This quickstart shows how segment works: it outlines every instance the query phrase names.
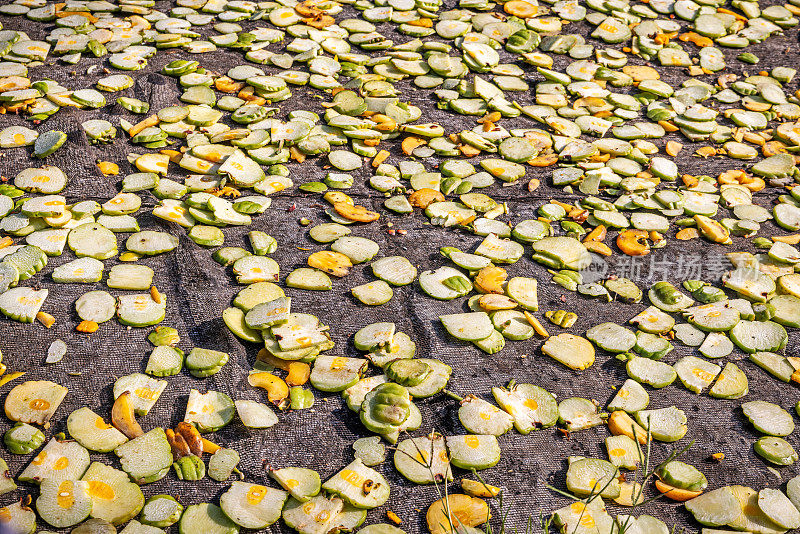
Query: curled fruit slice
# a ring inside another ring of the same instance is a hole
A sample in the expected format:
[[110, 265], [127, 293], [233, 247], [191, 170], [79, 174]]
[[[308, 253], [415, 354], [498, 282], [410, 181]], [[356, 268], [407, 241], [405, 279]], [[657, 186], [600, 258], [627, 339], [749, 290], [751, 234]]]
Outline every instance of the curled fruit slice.
[[365, 207], [352, 205], [344, 202], [338, 202], [334, 204], [334, 210], [341, 216], [349, 220], [359, 222], [372, 222], [376, 220], [381, 216], [378, 213], [367, 210]]
[[281, 404], [288, 397], [289, 393], [288, 386], [284, 380], [268, 372], [260, 372], [249, 375], [248, 381], [251, 386], [263, 388], [268, 392], [268, 397], [269, 401], [277, 405]]
[[665, 483], [660, 480], [656, 480], [655, 485], [657, 490], [668, 498], [675, 501], [684, 502], [692, 499], [700, 495], [703, 491], [694, 491], [678, 488]]
[[428, 508], [426, 519], [429, 531], [433, 534], [450, 534], [455, 531], [459, 532], [463, 530], [461, 526], [475, 527], [486, 522], [492, 517], [487, 503], [479, 498], [458, 494], [450, 494], [444, 498], [436, 501]]
[[134, 407], [132, 395], [130, 391], [125, 391], [116, 399], [112, 409], [112, 424], [126, 436], [131, 439], [141, 436], [144, 432], [139, 424], [136, 420], [134, 413]]

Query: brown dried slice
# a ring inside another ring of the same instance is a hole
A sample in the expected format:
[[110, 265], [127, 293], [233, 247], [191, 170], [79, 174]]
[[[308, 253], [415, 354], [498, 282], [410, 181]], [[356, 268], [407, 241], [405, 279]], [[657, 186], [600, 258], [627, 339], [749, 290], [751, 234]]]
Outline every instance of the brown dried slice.
[[431, 188], [422, 188], [411, 193], [408, 198], [410, 204], [413, 206], [424, 209], [434, 202], [441, 202], [445, 201], [445, 197], [442, 193]]
[[130, 391], [125, 391], [116, 399], [112, 408], [112, 424], [130, 439], [136, 438], [144, 434], [143, 430], [135, 418], [134, 407], [132, 396]]
[[202, 457], [203, 449], [203, 443], [201, 435], [195, 426], [186, 422], [180, 422], [176, 427], [176, 433], [180, 435], [184, 439], [188, 446], [191, 453], [199, 457]]
[[318, 269], [324, 272], [337, 277], [345, 277], [353, 266], [351, 260], [343, 254], [331, 251], [318, 251], [309, 256], [307, 262], [310, 267]]
[[334, 210], [340, 215], [348, 220], [360, 222], [372, 222], [376, 220], [381, 216], [377, 213], [369, 210], [362, 206], [353, 205], [343, 202], [338, 202], [334, 204]]
[[171, 448], [174, 460], [177, 460], [185, 456], [188, 456], [191, 452], [188, 445], [182, 435], [178, 434], [171, 429], [165, 429], [165, 433]]

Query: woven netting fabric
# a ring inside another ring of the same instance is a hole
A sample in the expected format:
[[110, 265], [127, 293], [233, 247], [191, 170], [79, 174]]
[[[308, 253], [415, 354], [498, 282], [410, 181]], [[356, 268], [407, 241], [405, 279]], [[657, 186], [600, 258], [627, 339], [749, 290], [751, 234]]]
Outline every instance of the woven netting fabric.
[[[491, 356], [447, 336], [437, 317], [465, 310], [465, 298], [443, 303], [425, 296], [416, 284], [395, 289], [393, 300], [377, 308], [364, 307], [350, 295], [350, 287], [375, 279], [368, 265], [358, 265], [328, 293], [288, 289], [293, 310], [315, 314], [327, 325], [336, 344], [330, 355], [361, 356], [351, 343], [354, 332], [372, 322], [392, 320], [417, 343], [417, 356], [440, 359], [454, 368], [449, 390], [490, 399], [490, 388], [514, 380], [541, 385], [561, 399], [578, 396], [596, 400], [604, 407], [627, 377], [622, 362], [599, 350], [595, 365], [582, 372], [571, 371], [540, 353], [541, 339], [507, 343], [504, 350]], [[53, 268], [75, 258], [68, 249], [62, 256], [51, 258], [44, 271], [25, 283], [51, 290], [43, 309], [58, 319], [52, 329], [0, 319], [0, 347], [10, 371], [26, 371], [25, 379], [49, 379], [70, 388], [46, 436], [66, 430], [66, 416], [84, 405], [109, 418], [114, 379], [143, 370], [152, 345], [145, 339], [153, 328], [127, 328], [111, 320], [92, 335], [77, 334], [74, 301], [87, 290], [108, 289], [104, 284], [55, 284], [49, 276]], [[222, 323], [221, 314], [239, 289], [230, 271], [212, 260], [210, 251], [193, 243], [182, 228], [170, 226], [148, 214], [158, 199], [142, 191], [143, 205], [137, 216], [142, 229], [165, 229], [181, 238], [176, 251], [138, 261], [155, 269], [154, 283], [167, 299], [166, 325], [179, 329], [182, 349], [201, 347], [230, 352], [230, 361], [213, 377], [198, 380], [186, 371], [167, 379], [168, 387], [148, 415], [140, 419], [142, 427], [173, 426], [182, 420], [190, 389], [223, 391], [235, 399], [267, 400], [264, 392], [250, 387], [246, 379], [260, 347], [237, 340]], [[143, 71], [133, 72], [134, 87], [107, 97], [110, 105], [98, 110], [63, 109], [37, 128], [40, 132], [55, 129], [68, 133], [67, 143], [43, 163], [60, 167], [70, 178], [64, 193], [70, 202], [87, 199], [106, 200], [118, 193], [122, 176], [136, 170], [126, 162], [127, 153], [145, 151], [130, 144], [121, 130], [113, 145], [91, 146], [79, 125], [92, 118], [138, 121], [113, 101], [123, 94], [149, 102], [151, 111], [179, 103], [180, 89], [175, 79], [159, 74], [165, 64], [176, 59], [198, 60], [203, 67], [220, 73], [246, 62], [241, 52], [222, 49], [195, 56], [180, 50], [160, 50]], [[353, 460], [352, 442], [369, 434], [338, 395], [317, 393], [313, 409], [281, 413], [279, 424], [267, 430], [248, 430], [237, 420], [209, 438], [240, 452], [245, 480], [268, 483], [265, 467], [305, 466], [319, 471], [324, 480]], [[758, 489], [782, 482], [752, 450], [758, 435], [740, 413], [741, 400], [719, 400], [689, 392], [677, 383], [660, 390], [649, 389], [652, 409], [675, 405], [687, 412], [689, 433], [676, 444], [653, 443], [653, 462], [661, 462], [672, 449], [696, 441], [683, 458], [705, 472], [712, 488], [727, 484], [746, 484]], [[568, 455], [606, 458], [603, 426], [565, 436], [554, 428], [523, 436], [513, 431], [499, 438], [502, 450], [501, 463], [483, 474], [487, 482], [504, 488], [509, 528], [520, 528], [570, 501], [546, 489], [547, 483], [563, 489]], [[366, 185], [372, 167], [366, 164], [353, 173], [355, 185], [347, 191], [358, 203], [382, 213], [379, 222], [351, 227], [354, 235], [370, 238], [380, 244], [380, 256], [403, 255], [422, 271], [448, 263], [437, 250], [446, 245], [472, 252], [483, 238], [458, 230], [431, 226], [420, 212], [400, 217], [381, 208], [385, 197]], [[248, 247], [246, 232], [257, 229], [273, 235], [281, 245], [273, 257], [280, 264], [281, 278], [304, 263], [311, 252], [327, 248], [311, 240], [299, 219], [327, 222], [321, 195], [298, 192], [296, 187], [273, 196], [272, 207], [249, 227], [225, 228], [226, 245]], [[642, 259], [637, 273], [616, 256], [608, 260], [605, 273], [638, 277], [641, 287], [663, 278], [673, 282], [702, 277], [717, 281], [725, 267], [723, 253], [733, 250], [752, 250], [742, 238], [729, 248], [699, 240], [676, 242], [672, 228], [667, 246]], [[509, 275], [536, 277], [540, 285], [540, 310], [562, 309], [575, 311], [580, 317], [570, 332], [579, 333], [603, 321], [624, 323], [648, 305], [588, 300], [551, 283], [548, 271], [531, 260], [528, 246], [524, 258], [507, 268]], [[377, 469], [392, 483], [388, 504], [369, 512], [366, 524], [385, 521], [387, 510], [396, 512], [408, 532], [425, 532], [424, 511], [438, 496], [435, 487], [416, 486], [402, 478], [393, 467], [391, 454]], [[536, 209], [551, 198], [571, 202], [581, 197], [549, 187], [551, 169], [528, 168], [526, 178], [505, 188], [500, 182], [483, 192], [509, 205], [512, 223], [536, 217]], [[762, 59], [755, 68], [734, 60], [738, 52], [724, 49], [730, 72], [751, 74], [777, 66], [798, 67], [797, 31], [792, 29], [750, 49]], [[789, 409], [800, 397], [795, 386], [783, 384], [749, 362], [739, 350], [723, 361], [736, 361], [750, 379], [750, 393], [744, 400], [764, 399]], [[106, 62], [85, 56], [77, 66], [64, 65], [53, 58], [30, 71], [31, 80], [52, 79], [71, 89], [88, 88], [107, 73], [102, 67], [87, 75], [88, 66]], [[172, 475], [142, 488], [146, 496], [169, 492], [186, 505], [217, 500], [229, 485], [206, 479], [199, 482], [179, 481]], [[430, 90], [418, 89], [407, 80], [397, 83], [402, 99], [423, 108], [422, 122], [440, 122], [448, 133], [475, 127], [475, 118], [438, 110]], [[458, 403], [443, 395], [419, 402], [424, 424], [413, 435], [465, 433], [457, 418]], [[691, 156], [696, 146], [673, 134], [667, 137], [687, 144], [677, 161], [681, 172], [713, 175], [742, 164], [728, 159], [701, 159]], [[694, 532], [698, 527], [681, 505], [660, 499], [637, 509]], [[291, 86], [292, 98], [278, 104], [280, 120], [293, 110], [323, 111], [313, 89]], [[0, 171], [6, 178], [43, 162], [29, 158], [30, 148], [3, 150]], [[288, 164], [295, 185], [325, 177], [326, 157]], [[5, 29], [25, 30], [31, 38], [43, 38], [53, 26], [5, 16], [0, 18]], [[70, 347], [66, 357], [56, 365], [44, 366], [48, 345], [59, 337]], [[675, 87], [686, 78], [684, 70], [653, 65]], [[120, 176], [104, 177], [96, 167], [97, 159], [120, 164]], [[754, 196], [754, 202], [767, 207], [782, 190], [770, 187]], [[33, 457], [4, 454], [16, 476]], [[501, 121], [507, 129], [539, 126], [531, 119], [523, 117]], [[411, 39], [380, 23], [377, 29], [398, 44]], [[694, 351], [677, 343], [675, 350], [664, 358], [669, 364]], [[37, 488], [22, 484], [17, 492], [2, 497], [4, 505]], [[398, 141], [387, 143], [393, 165], [403, 158]], [[792, 330], [785, 353], [796, 355], [799, 336]], [[587, 35], [592, 30], [587, 23], [573, 23], [566, 30]], [[0, 126], [26, 123], [22, 117], [0, 115]], [[534, 90], [511, 95], [522, 104], [532, 103]], [[114, 455], [92, 454], [92, 459], [120, 466]], [[529, 83], [543, 80], [531, 67], [523, 64]], [[525, 186], [530, 178], [539, 178], [543, 185], [530, 194]], [[555, 69], [562, 72], [571, 59], [555, 55]], [[778, 470], [784, 482], [797, 473], [795, 466]], [[169, 178], [181, 179], [186, 173], [171, 164]], [[336, 20], [358, 16], [348, 5]], [[725, 453], [723, 463], [709, 462], [710, 453]], [[767, 222], [761, 235], [783, 232]], [[435, 157], [422, 160], [431, 171], [441, 160]], [[167, 13], [172, 3], [159, 0], [156, 8]], [[269, 532], [291, 532], [279, 521]], [[243, 21], [244, 30], [270, 23]], [[209, 26], [198, 30], [206, 36], [215, 33]], [[387, 233], [389, 224], [406, 234]], [[516, 59], [501, 50], [502, 62]], [[612, 514], [627, 512], [610, 503]], [[269, 50], [280, 50], [286, 43], [270, 45]], [[631, 64], [650, 64], [631, 56]], [[106, 272], [117, 260], [105, 260]], [[270, 75], [277, 67], [261, 66]], [[3, 419], [0, 432], [12, 425]], [[800, 446], [794, 434], [786, 439]], [[0, 391], [3, 397], [16, 382]], [[786, 90], [796, 91], [796, 80]], [[552, 334], [560, 328], [547, 324]]]

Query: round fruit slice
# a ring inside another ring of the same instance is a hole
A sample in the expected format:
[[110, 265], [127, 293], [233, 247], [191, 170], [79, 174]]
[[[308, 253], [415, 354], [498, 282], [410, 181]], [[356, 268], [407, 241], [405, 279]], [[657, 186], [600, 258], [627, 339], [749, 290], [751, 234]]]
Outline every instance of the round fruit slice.
[[36, 502], [36, 508], [39, 515], [46, 523], [57, 528], [65, 528], [73, 526], [88, 518], [92, 508], [92, 502], [88, 482], [68, 480], [45, 479], [40, 486], [40, 495]]

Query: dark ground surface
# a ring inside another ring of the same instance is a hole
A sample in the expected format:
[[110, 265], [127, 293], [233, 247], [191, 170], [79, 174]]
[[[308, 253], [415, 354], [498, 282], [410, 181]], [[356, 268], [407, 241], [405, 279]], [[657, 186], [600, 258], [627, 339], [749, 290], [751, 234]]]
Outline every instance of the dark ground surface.
[[[356, 330], [375, 321], [392, 320], [417, 342], [417, 356], [437, 358], [453, 366], [452, 391], [490, 398], [490, 387], [514, 380], [539, 384], [563, 399], [574, 396], [593, 398], [605, 406], [626, 377], [622, 363], [601, 352], [594, 367], [582, 372], [568, 370], [539, 352], [541, 341], [508, 342], [504, 351], [489, 357], [472, 346], [447, 338], [437, 316], [462, 310], [466, 299], [438, 302], [423, 295], [416, 284], [396, 289], [394, 299], [379, 308], [367, 308], [351, 298], [349, 288], [373, 279], [369, 266], [359, 265], [344, 279], [334, 281], [333, 291], [318, 293], [287, 288], [295, 310], [313, 313], [329, 326], [336, 346], [329, 354], [359, 356], [351, 341]], [[66, 416], [85, 404], [108, 419], [114, 379], [143, 369], [151, 347], [146, 338], [152, 328], [128, 329], [111, 320], [90, 336], [76, 333], [75, 299], [88, 290], [107, 289], [104, 284], [53, 284], [49, 276], [54, 267], [75, 258], [68, 250], [29, 282], [51, 290], [43, 309], [58, 319], [53, 329], [0, 320], [0, 346], [10, 371], [26, 370], [25, 379], [50, 379], [70, 388], [46, 436], [66, 430]], [[154, 284], [167, 295], [167, 316], [162, 324], [179, 329], [182, 349], [203, 347], [230, 352], [231, 359], [218, 375], [198, 380], [185, 372], [167, 379], [169, 386], [149, 414], [140, 421], [145, 430], [182, 421], [189, 389], [220, 390], [236, 398], [267, 400], [245, 382], [259, 347], [238, 341], [225, 327], [220, 316], [239, 288], [230, 272], [211, 260], [211, 252], [194, 244], [180, 227], [167, 229], [182, 237], [177, 251], [140, 261], [156, 270]], [[750, 379], [750, 394], [742, 400], [719, 400], [691, 393], [677, 383], [661, 390], [650, 390], [651, 409], [677, 405], [689, 416], [689, 434], [676, 444], [653, 444], [653, 459], [658, 462], [693, 439], [697, 441], [683, 459], [702, 468], [712, 487], [741, 483], [754, 487], [779, 486], [798, 472], [796, 467], [780, 468], [780, 480], [752, 450], [758, 436], [737, 409], [743, 401], [761, 399], [791, 408], [800, 397], [795, 387], [781, 383], [753, 365], [738, 350], [727, 359], [737, 362]], [[314, 409], [280, 414], [280, 424], [263, 431], [247, 430], [238, 420], [210, 438], [240, 452], [247, 481], [268, 483], [263, 465], [311, 467], [325, 479], [353, 460], [351, 442], [369, 434], [338, 396], [318, 393]], [[564, 489], [567, 456], [582, 455], [605, 458], [605, 426], [564, 437], [554, 428], [525, 436], [512, 432], [499, 438], [503, 454], [500, 465], [483, 473], [487, 482], [505, 488], [509, 525], [523, 529], [529, 516], [538, 517], [570, 502], [545, 488], [548, 483]], [[61, 167], [71, 179], [64, 193], [70, 202], [90, 198], [104, 201], [117, 193], [121, 177], [132, 171], [124, 156], [130, 151], [145, 152], [129, 144], [121, 131], [113, 145], [90, 146], [79, 124], [90, 118], [137, 120], [116, 104], [97, 110], [63, 111], [38, 127], [40, 132], [55, 128], [69, 133], [68, 143], [44, 162]], [[382, 247], [378, 256], [405, 255], [422, 271], [446, 264], [437, 249], [445, 244], [472, 251], [483, 239], [460, 231], [429, 226], [421, 213], [400, 217], [382, 209], [383, 195], [368, 188], [369, 167], [354, 172], [355, 184], [348, 193], [383, 215], [378, 223], [353, 228], [353, 234], [375, 240]], [[276, 237], [281, 247], [273, 256], [281, 266], [281, 277], [303, 264], [310, 252], [326, 248], [312, 241], [297, 221], [305, 216], [316, 224], [327, 221], [318, 195], [290, 191], [274, 196], [272, 207], [249, 227], [225, 229], [226, 245], [247, 247], [246, 231], [260, 229]], [[647, 306], [588, 301], [553, 284], [544, 268], [531, 262], [528, 246], [525, 258], [508, 267], [509, 275], [533, 276], [540, 281], [540, 311], [561, 308], [578, 312], [580, 319], [571, 331], [578, 334], [603, 321], [625, 322]], [[748, 241], [735, 237], [733, 247], [675, 240], [643, 261], [647, 276], [651, 259], [668, 262], [647, 283], [666, 277], [675, 283], [698, 275], [679, 271], [678, 264], [702, 269], [705, 279], [719, 279], [721, 254], [733, 250], [750, 250]], [[390, 458], [377, 469], [392, 482], [392, 496], [386, 505], [369, 513], [366, 524], [384, 521], [387, 509], [399, 514], [407, 532], [425, 532], [423, 510], [437, 497], [435, 488], [411, 485], [396, 473]], [[551, 169], [529, 169], [526, 178], [509, 187], [494, 186], [484, 192], [510, 203], [512, 223], [535, 216], [535, 209], [552, 197], [567, 201], [577, 199], [547, 186]], [[149, 101], [152, 111], [179, 103], [177, 81], [156, 73], [170, 60], [191, 57], [183, 51], [158, 52], [145, 71], [130, 73], [137, 79], [135, 87], [106, 97], [111, 101], [122, 93]], [[756, 67], [741, 64], [728, 49], [729, 71], [752, 73], [778, 65], [798, 67], [797, 30], [793, 29], [752, 49], [763, 61]], [[177, 481], [173, 475], [142, 488], [146, 496], [170, 492], [185, 505], [216, 501], [228, 483]], [[418, 403], [425, 421], [416, 436], [435, 430], [449, 435], [465, 432], [457, 420], [457, 403], [442, 395]], [[87, 66], [100, 61], [88, 58], [71, 67], [52, 60], [30, 72], [31, 80], [51, 78], [72, 89], [91, 87], [104, 73], [85, 74]], [[474, 119], [439, 111], [427, 90], [417, 90], [404, 80], [401, 97], [423, 108], [422, 122], [442, 122], [450, 134], [474, 125]], [[638, 509], [693, 532], [700, 530], [680, 504], [659, 500]], [[687, 143], [678, 163], [681, 172], [713, 174], [742, 165], [733, 161], [690, 158], [693, 148]], [[245, 62], [239, 52], [223, 50], [195, 57], [204, 66], [221, 72]], [[324, 177], [324, 157], [290, 164], [295, 185]], [[5, 150], [0, 165], [3, 175], [12, 177], [25, 167], [42, 164], [28, 158], [28, 149]], [[322, 110], [308, 90], [292, 87], [294, 97], [280, 104], [279, 119], [294, 109]], [[0, 17], [5, 29], [23, 29], [33, 38], [44, 38], [46, 26], [21, 18]], [[70, 350], [62, 362], [44, 368], [47, 346], [57, 337], [66, 341]], [[139, 218], [142, 229], [164, 229], [164, 223], [148, 214], [157, 199], [143, 191], [144, 207]], [[119, 163], [120, 177], [103, 177], [94, 165], [97, 158]], [[16, 476], [32, 457], [4, 455]], [[533, 120], [524, 117], [502, 121], [505, 128], [535, 127]], [[683, 69], [657, 67], [668, 82], [683, 80]], [[767, 206], [780, 190], [769, 189], [756, 194], [754, 202]], [[694, 351], [678, 346], [664, 360], [671, 363]], [[16, 493], [3, 496], [2, 504], [11, 503], [32, 488], [23, 485]], [[533, 195], [524, 186], [534, 176], [544, 183]], [[787, 354], [797, 355], [798, 336], [791, 331]], [[407, 235], [387, 235], [387, 222], [408, 231]], [[719, 464], [706, 460], [712, 452], [725, 452], [726, 460]], [[0, 125], [24, 124], [21, 118], [3, 116]], [[110, 455], [92, 455], [92, 459], [119, 465]], [[612, 257], [609, 272], [627, 275]], [[562, 71], [570, 58], [556, 56], [556, 68]], [[776, 228], [767, 222], [759, 235], [771, 235]], [[518, 102], [529, 103], [532, 94], [517, 94]], [[573, 23], [567, 31], [584, 31], [589, 27]], [[269, 532], [290, 532], [278, 523]], [[389, 36], [392, 27], [386, 23], [378, 29]], [[525, 75], [530, 82], [542, 80], [536, 73]], [[628, 513], [611, 503], [610, 513]], [[247, 29], [269, 23], [240, 23]], [[159, 1], [157, 7], [166, 12], [170, 3]], [[432, 158], [425, 162], [430, 168], [440, 160]], [[395, 33], [397, 43], [410, 39]], [[389, 162], [399, 162], [396, 150]], [[787, 440], [800, 446], [795, 435]], [[2, 421], [0, 432], [11, 425]]]

